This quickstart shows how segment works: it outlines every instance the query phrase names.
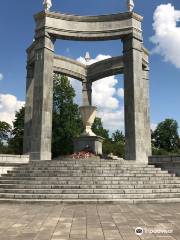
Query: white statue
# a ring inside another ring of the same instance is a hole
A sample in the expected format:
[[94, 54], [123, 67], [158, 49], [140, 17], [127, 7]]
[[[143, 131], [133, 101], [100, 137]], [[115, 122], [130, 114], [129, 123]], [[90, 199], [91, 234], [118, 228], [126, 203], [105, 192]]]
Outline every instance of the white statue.
[[127, 0], [127, 3], [128, 11], [131, 12], [133, 11], [135, 4], [134, 6], [134, 1], [132, 0]]
[[51, 0], [44, 0], [43, 5], [45, 10], [49, 11], [52, 6], [52, 4]]
[[89, 52], [86, 52], [85, 57], [86, 62], [89, 62], [91, 59]]

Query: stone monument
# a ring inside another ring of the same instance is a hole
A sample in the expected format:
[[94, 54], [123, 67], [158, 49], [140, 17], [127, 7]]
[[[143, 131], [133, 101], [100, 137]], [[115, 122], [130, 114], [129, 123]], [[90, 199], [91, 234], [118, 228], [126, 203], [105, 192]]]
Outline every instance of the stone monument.
[[[84, 89], [83, 92], [83, 106], [80, 107], [80, 112], [82, 119], [84, 128], [84, 132], [82, 133], [80, 137], [76, 137], [74, 140], [74, 150], [75, 152], [79, 152], [83, 150], [87, 150], [97, 155], [102, 155], [102, 146], [103, 138], [99, 136], [96, 136], [96, 135], [92, 130], [91, 128], [96, 116], [97, 108], [98, 107], [92, 106], [92, 102], [91, 95], [92, 91], [91, 87], [92, 83], [89, 83], [90, 87], [89, 92], [90, 92], [88, 96], [87, 93], [86, 95], [87, 89]], [[85, 59], [88, 64], [91, 59], [89, 52], [86, 52]]]
[[[35, 35], [35, 40], [27, 50], [27, 77], [24, 138], [24, 154], [30, 154], [30, 160], [51, 160], [51, 154], [52, 118], [53, 94], [53, 73], [60, 73], [74, 78], [82, 82], [83, 90], [83, 106], [91, 106], [91, 95], [93, 82], [105, 77], [120, 74], [124, 74], [124, 88], [125, 136], [126, 141], [125, 156], [125, 160], [133, 160], [139, 163], [147, 163], [151, 152], [150, 120], [149, 115], [149, 71], [148, 52], [143, 45], [143, 40], [141, 24], [143, 17], [133, 11], [134, 5], [133, 1], [128, 1], [128, 11], [121, 13], [97, 16], [85, 16], [69, 15], [50, 11], [51, 4], [51, 0], [44, 0], [44, 7], [45, 9], [34, 16], [36, 24]], [[123, 56], [116, 56], [93, 64], [85, 65], [71, 59], [61, 56], [54, 55], [54, 42], [58, 39], [87, 41], [116, 40], [121, 40], [123, 44]], [[85, 124], [85, 132], [91, 132], [90, 127]], [[84, 141], [84, 146], [88, 143]], [[97, 136], [88, 136], [95, 138]], [[86, 117], [84, 121], [87, 122]]]

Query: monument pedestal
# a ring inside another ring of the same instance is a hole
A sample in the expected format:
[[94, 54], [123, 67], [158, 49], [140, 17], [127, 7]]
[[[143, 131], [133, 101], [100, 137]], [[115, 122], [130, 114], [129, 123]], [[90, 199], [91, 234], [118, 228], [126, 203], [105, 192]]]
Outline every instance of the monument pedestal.
[[102, 155], [102, 144], [104, 140], [105, 139], [99, 136], [81, 136], [79, 137], [74, 138], [74, 152], [79, 152], [84, 150], [87, 149], [93, 153], [97, 155]]

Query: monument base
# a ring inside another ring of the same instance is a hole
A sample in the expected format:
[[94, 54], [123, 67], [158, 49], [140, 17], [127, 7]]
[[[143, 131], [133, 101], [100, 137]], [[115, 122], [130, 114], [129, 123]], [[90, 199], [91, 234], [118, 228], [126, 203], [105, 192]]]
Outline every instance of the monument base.
[[97, 155], [102, 155], [102, 144], [104, 140], [105, 139], [99, 136], [81, 136], [79, 137], [74, 138], [74, 152], [79, 152], [84, 150], [87, 149], [93, 153]]

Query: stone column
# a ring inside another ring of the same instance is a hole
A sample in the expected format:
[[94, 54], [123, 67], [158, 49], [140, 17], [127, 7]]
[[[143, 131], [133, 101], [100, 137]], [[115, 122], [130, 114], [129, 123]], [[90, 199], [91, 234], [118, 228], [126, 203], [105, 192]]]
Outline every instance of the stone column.
[[26, 89], [26, 97], [25, 112], [24, 129], [23, 149], [23, 151], [24, 154], [28, 154], [30, 153], [31, 145], [31, 136], [32, 128], [31, 130], [32, 124], [32, 120], [33, 102], [33, 97], [34, 79], [34, 66], [28, 63], [27, 66], [27, 72]]
[[52, 39], [47, 33], [36, 39], [37, 45], [36, 43], [35, 58], [34, 85], [33, 111], [32, 126], [32, 134], [30, 160], [51, 160], [51, 148], [52, 126], [52, 117], [53, 95], [53, 69], [54, 49], [54, 45]]
[[151, 140], [151, 132], [150, 115], [150, 105], [149, 98], [150, 100], [149, 93], [149, 66], [147, 66], [143, 68], [143, 75], [144, 93], [144, 103], [145, 101], [144, 108], [144, 118], [145, 122], [144, 123], [146, 133], [146, 139], [145, 137], [146, 143], [145, 143], [147, 154], [148, 157], [152, 155]]
[[124, 74], [125, 106], [125, 135], [126, 139], [125, 158], [127, 160], [135, 160], [138, 162], [148, 163], [148, 158], [147, 154], [149, 151], [149, 134], [146, 133], [149, 132], [149, 123], [147, 123], [147, 119], [149, 119], [148, 104], [148, 99], [146, 95], [147, 91], [147, 85], [144, 83], [142, 65], [142, 57], [143, 59], [142, 50], [142, 38], [140, 33], [133, 34], [123, 39], [124, 61]]
[[92, 104], [92, 82], [86, 79], [86, 80], [82, 82], [82, 88], [83, 102], [83, 106], [91, 106]]

